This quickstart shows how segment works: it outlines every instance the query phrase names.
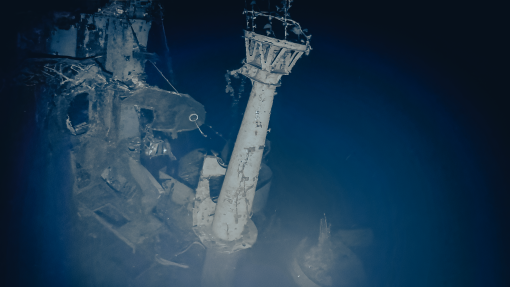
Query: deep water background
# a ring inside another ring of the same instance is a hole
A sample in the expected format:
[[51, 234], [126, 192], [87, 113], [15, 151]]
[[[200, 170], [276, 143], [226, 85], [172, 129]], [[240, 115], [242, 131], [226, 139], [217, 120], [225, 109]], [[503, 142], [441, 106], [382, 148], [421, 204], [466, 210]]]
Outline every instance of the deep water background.
[[[509, 234], [508, 155], [509, 137], [508, 94], [504, 35], [509, 33], [498, 2], [474, 5], [458, 1], [434, 1], [421, 4], [395, 1], [380, 3], [370, 1], [334, 4], [330, 1], [296, 1], [290, 12], [313, 36], [311, 54], [300, 59], [289, 76], [284, 76], [274, 101], [268, 138], [273, 143], [269, 163], [275, 175], [267, 207], [268, 214], [277, 214], [282, 223], [278, 235], [284, 238], [318, 237], [320, 218], [326, 215], [333, 229], [372, 228], [375, 243], [361, 257], [371, 286], [510, 286]], [[5, 221], [4, 270], [17, 276], [37, 278], [38, 286], [69, 286], [73, 272], [68, 260], [67, 214], [72, 210], [66, 203], [68, 182], [55, 180], [66, 172], [58, 161], [49, 164], [42, 158], [34, 158], [42, 138], [35, 131], [35, 99], [15, 97], [4, 79], [1, 94], [8, 111], [1, 114], [5, 125], [5, 190], [2, 194], [2, 217]], [[181, 92], [189, 94], [206, 107], [207, 124], [226, 135], [232, 124], [229, 120], [231, 98], [225, 91], [225, 71], [239, 68], [244, 55], [242, 1], [173, 3], [163, 0], [167, 36], [175, 86]], [[239, 272], [252, 280], [243, 286], [270, 286], [281, 279], [284, 269], [270, 273], [261, 261], [243, 263]], [[17, 10], [49, 10], [74, 6], [57, 2], [45, 3], [9, 3]], [[8, 56], [16, 50], [8, 44], [1, 76], [6, 80], [15, 67], [15, 60]], [[33, 281], [13, 281], [12, 286], [26, 286]], [[16, 39], [13, 30], [4, 36], [12, 42]], [[56, 141], [64, 148], [66, 141]]]

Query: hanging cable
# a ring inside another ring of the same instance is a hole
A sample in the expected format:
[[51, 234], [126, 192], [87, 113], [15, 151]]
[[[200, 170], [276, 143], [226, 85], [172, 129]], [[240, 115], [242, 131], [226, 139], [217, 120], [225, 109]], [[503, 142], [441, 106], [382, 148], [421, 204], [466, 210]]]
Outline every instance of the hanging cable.
[[[126, 13], [126, 19], [128, 23], [130, 26], [135, 42], [137, 45], [140, 51], [144, 51], [145, 53], [145, 48], [141, 46], [138, 40], [138, 38]], [[179, 93], [166, 77], [163, 74], [155, 64], [152, 60], [148, 60], [157, 70], [160, 74], [175, 91], [177, 93]], [[165, 37], [165, 42], [166, 40], [166, 35]]]
[[220, 133], [215, 130], [212, 126], [208, 125], [207, 127], [209, 127], [215, 134], [226, 142], [228, 141], [220, 134]]
[[170, 82], [157, 67], [154, 63], [153, 61], [149, 60], [149, 61], [157, 70], [161, 75], [167, 82], [175, 91], [175, 92], [179, 93], [175, 88]]
[[189, 120], [192, 122], [194, 122], [197, 127], [197, 128], [204, 137], [207, 137], [207, 135], [203, 133], [201, 129], [200, 128], [197, 123], [198, 117], [198, 115], [194, 113], [189, 116]]

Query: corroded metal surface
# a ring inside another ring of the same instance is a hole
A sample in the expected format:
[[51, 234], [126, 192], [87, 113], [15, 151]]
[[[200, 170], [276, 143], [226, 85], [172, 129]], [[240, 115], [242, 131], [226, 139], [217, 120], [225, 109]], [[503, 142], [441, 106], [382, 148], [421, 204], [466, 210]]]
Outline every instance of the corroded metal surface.
[[249, 248], [255, 243], [257, 236], [257, 230], [253, 222], [250, 220], [241, 237], [237, 240], [232, 241], [224, 240], [216, 236], [212, 229], [213, 218], [215, 214], [216, 204], [210, 199], [209, 179], [216, 176], [225, 175], [226, 169], [219, 165], [217, 158], [213, 156], [207, 156], [204, 160], [203, 166], [198, 186], [196, 192], [195, 205], [193, 209], [193, 229], [195, 233], [206, 247], [215, 249], [220, 252], [232, 253], [239, 250]]
[[269, 121], [271, 107], [274, 95], [275, 87], [255, 82], [253, 86], [249, 101], [246, 109], [241, 127], [237, 138], [219, 198], [214, 221], [213, 228], [217, 236], [225, 240], [234, 240], [239, 239], [246, 223], [251, 216], [251, 211], [261, 163]]
[[[205, 110], [202, 104], [199, 103], [188, 95], [171, 92], [152, 87], [137, 90], [128, 98], [122, 102], [122, 106], [137, 106], [141, 108], [151, 109], [154, 113], [154, 119], [150, 126], [154, 130], [172, 133], [173, 137], [177, 137], [178, 132], [194, 130], [198, 126], [202, 125], [205, 120]], [[199, 118], [194, 122], [190, 121], [190, 115], [196, 114]]]
[[294, 43], [265, 36], [245, 30], [245, 38], [246, 60], [245, 65], [236, 72], [252, 79], [252, 89], [242, 122], [230, 160], [217, 205], [213, 225], [213, 233], [219, 238], [229, 241], [239, 240], [242, 236], [245, 226], [251, 217], [253, 204], [268, 128], [270, 115], [276, 87], [280, 85], [280, 76], [289, 74], [291, 70], [303, 53], [307, 52], [308, 46]]
[[216, 204], [211, 200], [210, 196], [209, 179], [214, 176], [225, 175], [226, 169], [220, 166], [217, 161], [216, 157], [211, 156], [207, 156], [204, 160], [202, 169], [198, 185], [196, 189], [196, 194], [193, 212], [193, 226], [195, 227], [210, 226], [213, 221], [213, 217], [215, 213]]

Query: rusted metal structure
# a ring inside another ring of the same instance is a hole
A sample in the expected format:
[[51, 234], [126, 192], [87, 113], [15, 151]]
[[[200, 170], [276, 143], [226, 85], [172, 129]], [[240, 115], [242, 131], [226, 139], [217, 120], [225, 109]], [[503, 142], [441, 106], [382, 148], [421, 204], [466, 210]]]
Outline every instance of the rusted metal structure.
[[[245, 31], [246, 58], [245, 63], [240, 69], [232, 72], [241, 74], [252, 81], [252, 89], [230, 161], [226, 170], [217, 161], [215, 157], [206, 157], [197, 190], [193, 214], [193, 224], [195, 232], [206, 246], [230, 253], [251, 247], [255, 243], [257, 235], [257, 229], [251, 218], [252, 210], [266, 138], [271, 110], [276, 87], [280, 86], [281, 76], [289, 74], [299, 58], [305, 53], [309, 52], [310, 46], [261, 35], [251, 31]], [[218, 202], [214, 204], [209, 195], [209, 177], [225, 175]]]
[[[199, 129], [205, 120], [205, 107], [188, 95], [178, 92], [154, 63], [159, 56], [147, 51], [150, 27], [161, 15], [157, 1], [112, 1], [93, 13], [82, 13], [78, 16], [63, 12], [54, 17], [58, 23], [67, 23], [50, 28], [48, 32], [20, 37], [19, 47], [44, 56], [27, 60], [24, 84], [33, 87], [53, 110], [42, 111], [41, 115], [49, 124], [44, 132], [49, 141], [64, 139], [70, 141], [70, 149], [59, 150], [69, 156], [69, 176], [73, 178], [71, 196], [77, 212], [78, 223], [85, 230], [100, 230], [122, 253], [116, 262], [137, 262], [132, 265], [132, 280], [142, 282], [153, 274], [176, 276], [178, 271], [157, 269], [169, 266], [186, 269], [195, 264], [202, 267], [202, 286], [227, 286], [242, 251], [253, 246], [257, 239], [258, 231], [250, 216], [262, 209], [267, 198], [272, 172], [262, 161], [275, 89], [281, 85], [281, 76], [289, 74], [300, 57], [310, 51], [309, 43], [302, 44], [259, 34], [253, 31], [244, 31], [246, 58], [242, 67], [230, 73], [242, 75], [251, 81], [252, 89], [237, 138], [228, 165], [204, 149], [195, 150], [177, 158], [172, 151], [172, 145], [180, 133]], [[148, 61], [154, 66], [175, 92], [149, 85], [146, 81], [145, 65]], [[221, 190], [217, 199], [210, 196], [213, 183]], [[201, 262], [189, 263], [179, 260], [194, 252], [190, 257]], [[163, 165], [152, 165], [162, 159]], [[216, 269], [222, 261], [223, 270]]]
[[281, 76], [289, 74], [299, 58], [307, 51], [307, 46], [254, 33], [250, 31], [245, 31], [246, 63], [238, 72], [251, 80], [253, 85], [248, 103], [229, 164], [216, 209], [213, 225], [214, 234], [221, 239], [230, 241], [240, 239], [245, 227], [249, 221], [258, 178], [275, 90], [280, 84]]
[[[192, 264], [179, 260], [190, 252], [203, 253], [204, 249], [192, 231], [191, 209], [195, 191], [175, 176], [176, 172], [166, 170], [166, 164], [154, 170], [152, 162], [164, 158], [163, 162], [177, 162], [169, 143], [183, 133], [197, 129], [205, 120], [205, 107], [187, 94], [164, 90], [146, 83], [145, 63], [159, 57], [146, 51], [152, 22], [162, 20], [158, 1], [125, 1], [113, 1], [91, 13], [74, 14], [61, 12], [50, 15], [55, 21], [45, 23], [46, 30], [39, 33], [29, 32], [19, 36], [18, 48], [40, 56], [23, 61], [20, 82], [41, 101], [38, 114], [44, 139], [57, 148], [53, 154], [64, 154], [69, 160], [61, 165], [69, 174], [70, 178], [56, 179], [72, 181], [71, 190], [65, 190], [77, 215], [75, 225], [87, 235], [107, 241], [112, 248], [100, 254], [90, 254], [90, 258], [103, 256], [101, 260], [113, 265], [129, 263], [129, 282], [143, 282], [158, 272], [158, 268], [189, 268]], [[168, 269], [165, 277], [177, 276], [178, 270]], [[109, 262], [112, 257], [120, 258]]]

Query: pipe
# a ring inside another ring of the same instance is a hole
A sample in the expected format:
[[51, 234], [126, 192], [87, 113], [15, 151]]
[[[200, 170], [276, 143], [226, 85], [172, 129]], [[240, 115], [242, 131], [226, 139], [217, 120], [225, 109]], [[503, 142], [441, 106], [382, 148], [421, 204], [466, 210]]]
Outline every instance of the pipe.
[[252, 205], [259, 173], [274, 95], [276, 86], [253, 81], [253, 86], [247, 106], [227, 170], [225, 178], [217, 204], [213, 224], [213, 231], [218, 238], [230, 241], [239, 239], [247, 222], [250, 217]]
[[276, 87], [280, 85], [280, 80], [283, 75], [288, 75], [299, 58], [304, 54], [309, 54], [309, 46], [276, 39], [249, 31], [245, 31], [246, 62], [237, 72], [252, 80], [252, 90], [232, 154], [229, 163], [227, 171], [216, 207], [212, 228], [214, 235], [223, 240], [232, 241], [241, 239], [243, 231], [251, 215], [251, 211], [261, 163], [271, 110]]

